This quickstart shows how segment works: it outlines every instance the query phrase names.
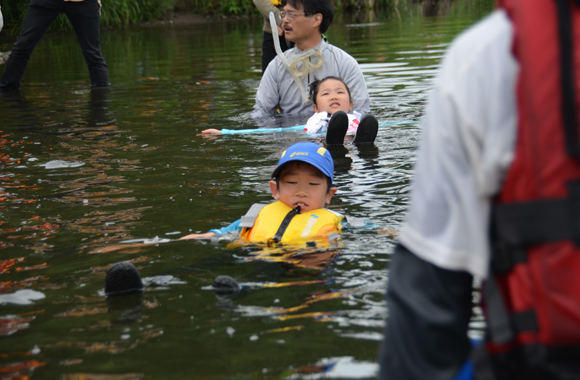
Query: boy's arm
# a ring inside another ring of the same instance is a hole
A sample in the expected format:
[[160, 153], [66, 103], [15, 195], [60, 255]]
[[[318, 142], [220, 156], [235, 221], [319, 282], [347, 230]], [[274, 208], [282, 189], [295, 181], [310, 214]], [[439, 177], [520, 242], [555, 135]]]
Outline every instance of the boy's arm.
[[251, 117], [256, 118], [271, 116], [275, 115], [277, 109], [280, 101], [280, 90], [278, 87], [277, 77], [279, 73], [285, 71], [285, 70], [279, 57], [275, 57], [273, 61], [271, 61], [263, 75], [256, 94], [256, 101], [253, 112], [251, 113]]
[[373, 230], [379, 233], [388, 235], [392, 238], [396, 238], [399, 234], [399, 230], [397, 229], [381, 227], [380, 225], [374, 223], [368, 222], [362, 218], [346, 217], [341, 222], [342, 229], [346, 230], [359, 229], [369, 230]]
[[221, 236], [226, 235], [229, 233], [240, 231], [242, 229], [239, 225], [242, 219], [238, 219], [238, 220], [232, 223], [226, 227], [223, 227], [219, 229], [213, 229], [206, 233], [200, 234], [191, 234], [180, 238], [180, 240], [195, 239], [206, 238], [210, 238], [216, 236]]
[[197, 239], [206, 238], [210, 238], [217, 235], [213, 232], [206, 232], [208, 233], [198, 234], [192, 234], [181, 237], [179, 240]]

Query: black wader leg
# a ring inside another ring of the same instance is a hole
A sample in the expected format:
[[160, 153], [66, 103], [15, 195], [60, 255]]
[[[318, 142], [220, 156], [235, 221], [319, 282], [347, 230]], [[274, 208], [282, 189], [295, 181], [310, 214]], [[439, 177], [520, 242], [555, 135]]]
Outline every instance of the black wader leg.
[[471, 317], [472, 301], [472, 276], [465, 272], [458, 272], [441, 269], [417, 257], [403, 246], [399, 244], [396, 248], [391, 262], [387, 295], [386, 295], [388, 314], [384, 338], [378, 358], [381, 367], [380, 380], [452, 380], [469, 356], [471, 348], [467, 333], [468, 325]]

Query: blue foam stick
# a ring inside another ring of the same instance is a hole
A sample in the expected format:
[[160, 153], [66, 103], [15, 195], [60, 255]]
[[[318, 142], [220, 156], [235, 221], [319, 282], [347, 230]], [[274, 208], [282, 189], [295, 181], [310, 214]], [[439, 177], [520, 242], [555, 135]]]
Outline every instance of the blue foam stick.
[[288, 127], [282, 128], [283, 127], [275, 128], [267, 128], [245, 129], [234, 130], [228, 129], [222, 129], [221, 131], [222, 135], [229, 134], [251, 134], [264, 133], [287, 132], [300, 132], [304, 130], [305, 125], [299, 125], [297, 126]]
[[[245, 134], [273, 133], [280, 132], [301, 132], [305, 129], [305, 125], [299, 125], [295, 126], [288, 127], [270, 128], [266, 128], [244, 129], [222, 129], [221, 132], [222, 135]], [[392, 126], [400, 126], [417, 124], [419, 121], [401, 121], [397, 122], [383, 122], [379, 123], [379, 127]]]

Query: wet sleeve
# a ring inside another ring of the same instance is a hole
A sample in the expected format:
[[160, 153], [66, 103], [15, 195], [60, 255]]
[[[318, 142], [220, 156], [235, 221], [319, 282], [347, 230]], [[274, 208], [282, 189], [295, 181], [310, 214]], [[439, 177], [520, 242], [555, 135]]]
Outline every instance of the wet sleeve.
[[280, 98], [276, 72], [279, 70], [278, 64], [280, 60], [277, 56], [269, 64], [260, 82], [256, 95], [256, 102], [254, 106], [254, 110], [251, 115], [254, 118], [269, 116], [273, 116], [279, 106], [279, 100]]
[[326, 132], [326, 128], [329, 120], [328, 113], [324, 111], [316, 113], [308, 119], [304, 128], [304, 132], [308, 134], [312, 134]]
[[453, 380], [470, 354], [470, 343], [467, 335], [467, 331], [471, 315], [473, 277], [467, 272], [445, 270], [435, 266], [419, 258], [402, 245], [398, 243], [390, 265], [389, 281], [386, 299], [388, 312], [384, 336], [378, 360], [381, 367], [379, 380]]
[[370, 112], [370, 100], [363, 74], [357, 61], [353, 57], [346, 55], [343, 60], [340, 70], [344, 80], [347, 84], [350, 90], [353, 102], [353, 108], [364, 114]]
[[368, 230], [374, 230], [381, 227], [380, 225], [366, 221], [366, 220], [358, 218], [347, 217], [341, 221], [341, 225], [343, 230], [361, 230], [359, 229]]
[[212, 232], [214, 233], [218, 236], [222, 236], [227, 234], [230, 233], [236, 233], [242, 229], [239, 225], [242, 219], [238, 219], [238, 220], [225, 227], [223, 227], [219, 229], [212, 229], [208, 232]]

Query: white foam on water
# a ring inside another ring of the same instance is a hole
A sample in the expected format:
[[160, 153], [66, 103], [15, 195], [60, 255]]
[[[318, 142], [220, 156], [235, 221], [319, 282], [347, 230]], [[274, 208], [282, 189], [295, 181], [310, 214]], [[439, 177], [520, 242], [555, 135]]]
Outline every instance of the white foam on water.
[[33, 301], [44, 299], [46, 296], [41, 292], [30, 289], [21, 289], [13, 293], [5, 294], [0, 295], [0, 304], [5, 304], [7, 303], [21, 305], [29, 305], [33, 303]]
[[47, 170], [48, 169], [73, 168], [78, 167], [85, 165], [85, 162], [75, 161], [53, 160], [52, 160], [48, 162], [40, 165], [40, 166], [44, 166]]

